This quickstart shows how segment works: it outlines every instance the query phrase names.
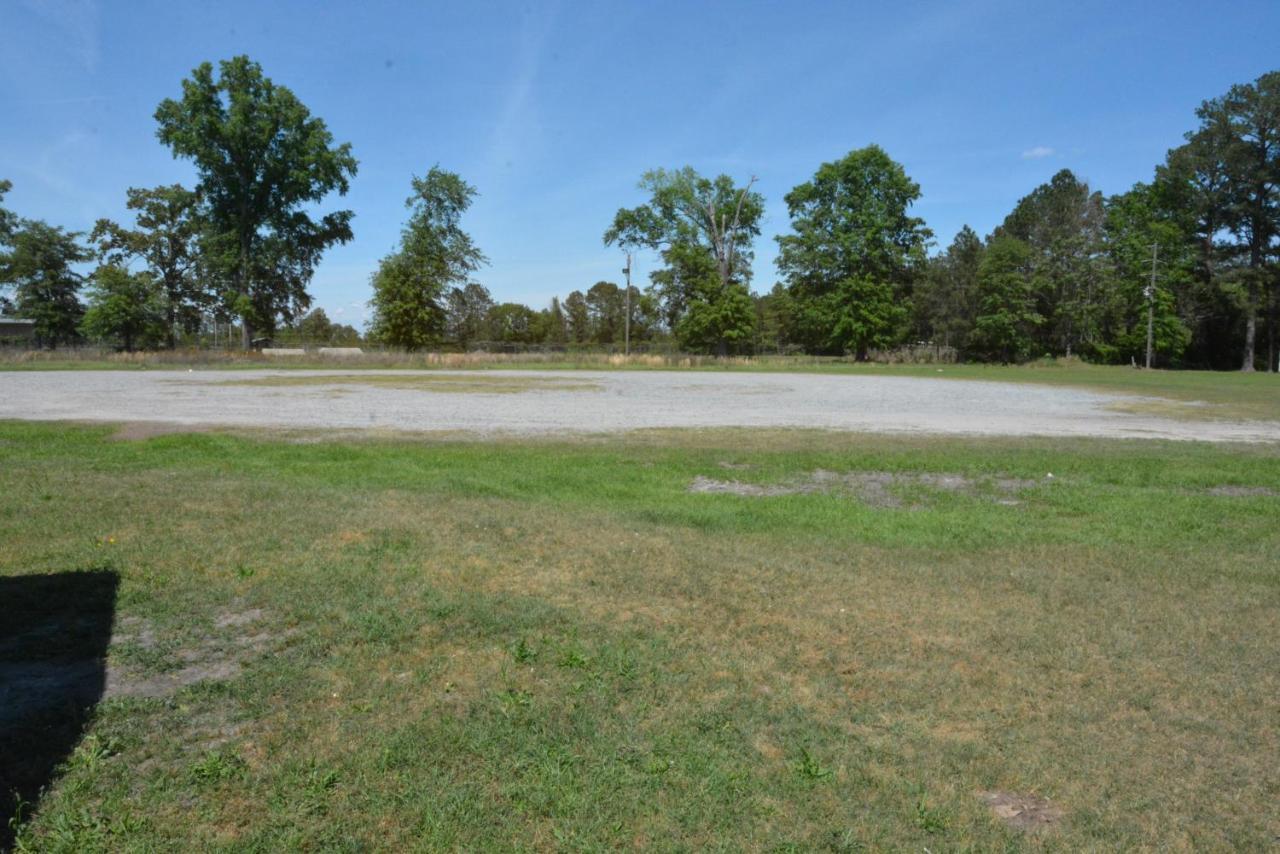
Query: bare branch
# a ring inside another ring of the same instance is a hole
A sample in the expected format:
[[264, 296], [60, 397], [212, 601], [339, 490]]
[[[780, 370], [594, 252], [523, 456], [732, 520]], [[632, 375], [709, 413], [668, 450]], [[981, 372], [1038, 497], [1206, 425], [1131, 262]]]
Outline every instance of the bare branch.
[[[753, 175], [739, 195], [731, 231], [735, 236], [740, 227], [740, 215], [746, 197], [751, 187], [756, 182], [757, 177]], [[722, 277], [727, 285], [728, 276], [732, 269], [736, 245], [736, 237], [732, 237], [728, 244], [725, 271]]]

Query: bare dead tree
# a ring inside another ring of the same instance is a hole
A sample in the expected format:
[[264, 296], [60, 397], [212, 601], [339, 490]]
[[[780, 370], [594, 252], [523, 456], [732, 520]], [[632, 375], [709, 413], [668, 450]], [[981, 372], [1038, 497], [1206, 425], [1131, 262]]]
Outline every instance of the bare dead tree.
[[732, 222], [728, 221], [727, 213], [722, 213], [717, 217], [713, 199], [708, 200], [706, 206], [707, 220], [709, 225], [708, 232], [711, 240], [722, 285], [728, 285], [734, 269], [734, 264], [741, 228], [741, 214], [744, 202], [758, 177], [752, 176], [746, 185], [739, 193]]

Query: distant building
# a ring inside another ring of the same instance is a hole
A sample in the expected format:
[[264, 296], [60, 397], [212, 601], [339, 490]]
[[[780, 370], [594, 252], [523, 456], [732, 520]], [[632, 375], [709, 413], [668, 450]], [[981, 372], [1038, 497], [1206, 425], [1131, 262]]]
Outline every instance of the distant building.
[[35, 320], [6, 317], [0, 317], [0, 346], [29, 346], [33, 344], [35, 339]]

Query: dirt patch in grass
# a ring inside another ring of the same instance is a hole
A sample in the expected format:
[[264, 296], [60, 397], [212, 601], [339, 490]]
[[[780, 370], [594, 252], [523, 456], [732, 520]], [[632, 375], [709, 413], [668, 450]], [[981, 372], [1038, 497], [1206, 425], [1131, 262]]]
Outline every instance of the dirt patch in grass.
[[268, 617], [265, 611], [255, 608], [236, 611], [226, 611], [216, 616], [212, 624], [218, 633], [204, 634], [182, 644], [167, 643], [149, 622], [136, 619], [121, 622], [124, 630], [113, 637], [113, 645], [130, 646], [154, 654], [146, 656], [146, 665], [132, 663], [108, 664], [104, 697], [167, 697], [187, 686], [202, 682], [227, 680], [237, 676], [249, 659], [267, 652], [286, 637], [289, 632], [251, 631], [250, 627], [262, 623]]
[[218, 749], [238, 739], [248, 727], [248, 721], [230, 719], [233, 713], [229, 708], [218, 707], [207, 710], [193, 716], [186, 723], [185, 728], [191, 750], [202, 753]]
[[214, 622], [215, 627], [220, 628], [237, 627], [257, 622], [265, 618], [265, 612], [261, 609], [255, 608], [239, 612], [225, 612], [217, 617]]
[[1064, 812], [1048, 800], [1038, 796], [994, 791], [982, 793], [980, 797], [996, 817], [1012, 828], [1031, 834], [1038, 834], [1047, 831], [1063, 819]]
[[[805, 475], [777, 484], [756, 484], [733, 480], [721, 480], [699, 475], [690, 485], [687, 491], [698, 494], [726, 494], [750, 497], [772, 497], [790, 495], [819, 494], [847, 495], [873, 507], [896, 508], [908, 506], [897, 489], [922, 488], [936, 492], [975, 495], [984, 495], [984, 485], [995, 492], [994, 500], [1003, 505], [1017, 504], [1018, 500], [1009, 496], [1040, 484], [1036, 480], [1000, 477], [981, 480], [953, 474], [874, 472], [856, 472], [840, 473], [819, 469]], [[721, 468], [730, 467], [721, 462]]]
[[187, 433], [204, 433], [216, 429], [210, 425], [174, 423], [170, 422], [128, 422], [120, 425], [114, 434], [110, 438], [114, 441], [144, 441], [151, 438], [168, 435]]
[[1280, 494], [1274, 490], [1266, 487], [1257, 487], [1225, 485], [1208, 488], [1207, 493], [1214, 496], [1225, 497], [1274, 497]]
[[211, 660], [191, 664], [176, 671], [153, 675], [145, 675], [127, 668], [109, 668], [104, 698], [131, 697], [158, 698], [168, 696], [187, 686], [206, 681], [224, 681], [237, 676], [241, 670], [240, 662], [230, 660]]
[[689, 486], [689, 492], [701, 494], [730, 494], [742, 496], [759, 497], [812, 493], [818, 491], [815, 485], [808, 484], [764, 486], [736, 481], [722, 481], [698, 475]]

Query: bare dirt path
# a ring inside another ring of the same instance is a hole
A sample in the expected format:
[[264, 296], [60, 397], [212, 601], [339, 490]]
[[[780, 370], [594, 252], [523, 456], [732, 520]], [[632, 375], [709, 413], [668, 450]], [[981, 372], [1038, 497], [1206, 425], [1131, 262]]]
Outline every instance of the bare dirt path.
[[1034, 435], [1154, 438], [1220, 441], [1280, 441], [1280, 423], [1180, 420], [1118, 411], [1114, 406], [1141, 398], [1037, 385], [899, 377], [756, 373], [536, 371], [165, 371], [0, 372], [0, 419], [85, 420], [246, 427], [458, 431], [488, 435], [614, 432], [640, 428], [799, 427], [852, 431], [984, 435]]

